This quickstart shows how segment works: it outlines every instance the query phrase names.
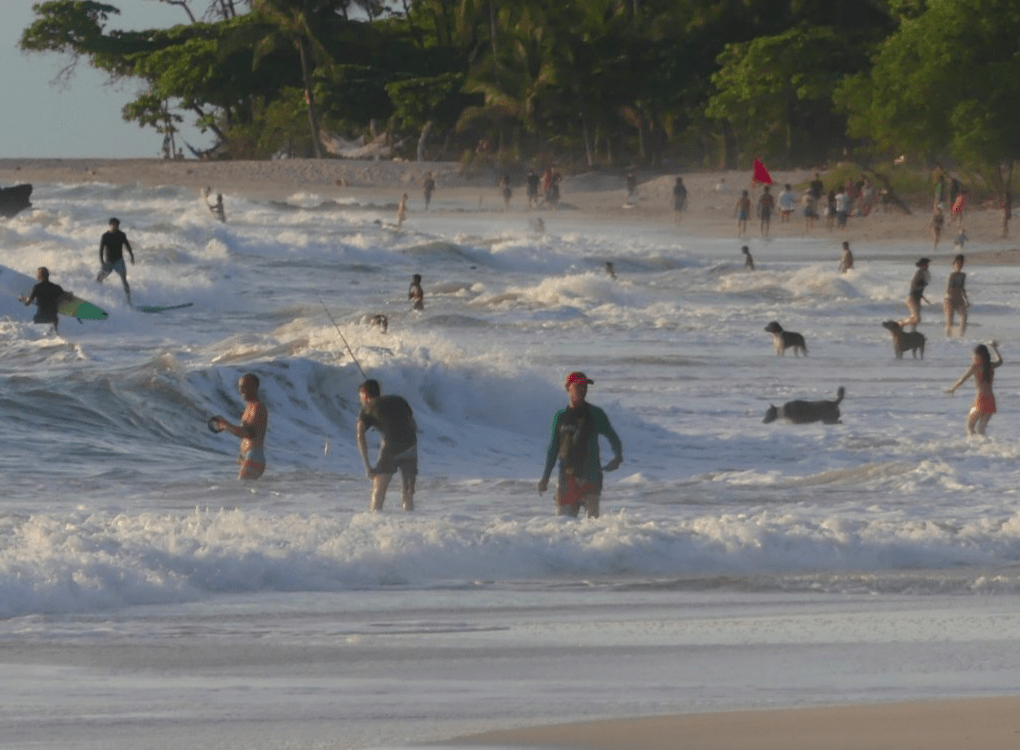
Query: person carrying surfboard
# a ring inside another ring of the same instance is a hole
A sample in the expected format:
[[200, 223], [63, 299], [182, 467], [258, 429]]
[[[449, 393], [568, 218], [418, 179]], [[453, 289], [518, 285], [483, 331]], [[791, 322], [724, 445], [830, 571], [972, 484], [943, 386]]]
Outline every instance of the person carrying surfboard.
[[268, 420], [268, 412], [266, 406], [260, 401], [259, 390], [260, 381], [254, 373], [247, 373], [238, 380], [238, 388], [246, 404], [240, 423], [235, 426], [219, 415], [209, 420], [209, 428], [216, 432], [225, 430], [240, 438], [240, 450], [238, 458], [238, 480], [255, 480], [262, 476], [266, 465], [264, 450], [264, 443]]
[[37, 311], [33, 319], [33, 323], [52, 323], [55, 332], [58, 332], [58, 304], [67, 296], [71, 295], [62, 288], [49, 280], [49, 270], [45, 267], [38, 267], [37, 272], [37, 282], [28, 297], [22, 296], [18, 298], [27, 306], [33, 302], [37, 303]]
[[126, 266], [123, 259], [123, 249], [126, 247], [133, 265], [135, 261], [131, 246], [126, 236], [120, 229], [119, 219], [112, 217], [109, 221], [109, 230], [102, 235], [99, 251], [101, 268], [96, 280], [101, 283], [110, 273], [115, 271], [120, 275], [129, 305], [131, 304], [130, 289], [126, 276]]
[[[373, 512], [382, 510], [386, 492], [394, 474], [400, 470], [402, 482], [402, 506], [405, 511], [413, 511], [418, 454], [417, 447], [417, 428], [412, 409], [404, 398], [394, 395], [382, 396], [378, 380], [368, 379], [359, 386], [359, 396], [362, 406], [356, 425], [356, 438], [367, 476], [372, 482], [371, 503], [370, 507]], [[372, 427], [378, 429], [382, 436], [379, 455], [375, 467], [370, 465], [365, 432]]]
[[[603, 481], [603, 471], [615, 471], [623, 461], [621, 441], [602, 409], [586, 402], [587, 385], [595, 383], [582, 372], [572, 372], [567, 376], [565, 384], [569, 397], [569, 405], [554, 415], [544, 470], [537, 487], [540, 495], [546, 491], [554, 465], [559, 458], [559, 479], [556, 493], [557, 515], [579, 516], [580, 507], [584, 507], [589, 518], [597, 518], [600, 513], [599, 505]], [[600, 464], [598, 437], [601, 433], [607, 438], [615, 455], [604, 468]]]

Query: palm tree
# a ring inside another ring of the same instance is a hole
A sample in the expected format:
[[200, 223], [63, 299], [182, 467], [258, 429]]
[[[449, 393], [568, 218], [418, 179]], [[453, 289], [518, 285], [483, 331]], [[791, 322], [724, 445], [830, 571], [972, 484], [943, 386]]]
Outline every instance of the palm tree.
[[314, 155], [317, 159], [322, 156], [312, 77], [313, 63], [317, 60], [331, 66], [331, 57], [320, 40], [317, 31], [317, 23], [321, 18], [323, 10], [329, 10], [331, 3], [320, 0], [253, 0], [253, 9], [274, 27], [272, 33], [256, 46], [253, 63], [257, 66], [264, 56], [278, 47], [283, 41], [292, 44], [299, 54]]

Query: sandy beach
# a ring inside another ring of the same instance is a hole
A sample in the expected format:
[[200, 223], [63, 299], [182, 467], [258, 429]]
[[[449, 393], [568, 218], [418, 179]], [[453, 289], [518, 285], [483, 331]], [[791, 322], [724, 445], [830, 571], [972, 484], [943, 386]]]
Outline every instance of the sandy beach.
[[486, 745], [577, 748], [596, 750], [621, 750], [626, 747], [647, 750], [816, 750], [953, 750], [970, 747], [986, 750], [1010, 750], [1020, 744], [1020, 698], [991, 698], [986, 699], [746, 712], [644, 718], [543, 727], [475, 735], [459, 739], [458, 743], [474, 746]]
[[[1012, 750], [1020, 745], [1020, 697], [1002, 697], [928, 702], [896, 703], [904, 698], [890, 693], [883, 704], [659, 716], [503, 730], [461, 737], [449, 743], [467, 746], [566, 747], [596, 750], [870, 750], [956, 750], [968, 747], [984, 750]], [[324, 201], [354, 199], [396, 206], [402, 193], [409, 193], [409, 223], [423, 208], [421, 185], [425, 174], [432, 171], [438, 184], [430, 216], [448, 214], [452, 223], [463, 214], [505, 216], [494, 170], [467, 172], [459, 164], [293, 160], [258, 162], [209, 162], [148, 159], [0, 159], [0, 186], [21, 183], [176, 185], [196, 190], [196, 201], [205, 186], [224, 195], [229, 213], [231, 196], [284, 201], [296, 195], [315, 196]], [[622, 173], [590, 173], [565, 177], [560, 211], [527, 211], [522, 179], [516, 179], [510, 211], [519, 215], [522, 228], [530, 217], [539, 216], [552, 228], [558, 214], [581, 215], [592, 224], [674, 226], [671, 193], [677, 174], [639, 173], [638, 198], [628, 205]], [[895, 211], [851, 219], [845, 230], [827, 230], [820, 221], [809, 234], [831, 238], [833, 265], [838, 258], [841, 241], [850, 241], [859, 265], [870, 259], [901, 257], [910, 264], [919, 254], [932, 257], [935, 265], [949, 265], [956, 229], [947, 227], [942, 242], [934, 249], [928, 228], [929, 218], [922, 204], [909, 215]], [[683, 173], [689, 192], [689, 209], [677, 226], [677, 236], [732, 238], [735, 258], [742, 244], [759, 242], [760, 234], [752, 220], [746, 240], [737, 237], [733, 215], [735, 200], [751, 175], [749, 171]], [[1020, 250], [1013, 239], [1001, 239], [1001, 211], [980, 209], [966, 214], [968, 264], [1014, 265], [1020, 258]], [[771, 230], [772, 242], [806, 235], [799, 209], [788, 224], [774, 219]], [[813, 177], [814, 170], [793, 172], [773, 171], [778, 193], [784, 183], [799, 184]]]
[[[365, 199], [398, 203], [404, 191], [409, 194], [409, 219], [424, 207], [420, 188], [426, 172], [432, 172], [437, 184], [432, 213], [445, 211], [504, 214], [497, 184], [500, 175], [492, 169], [466, 169], [458, 163], [408, 162], [360, 160], [292, 160], [216, 162], [149, 159], [0, 159], [0, 186], [21, 183], [97, 183], [183, 186], [231, 195], [282, 201], [296, 194], [312, 194], [324, 200]], [[836, 259], [842, 240], [850, 241], [856, 258], [927, 255], [937, 264], [947, 263], [956, 252], [952, 243], [959, 229], [947, 224], [938, 247], [934, 249], [925, 205], [914, 205], [910, 215], [897, 211], [883, 212], [879, 209], [866, 217], [851, 218], [846, 228], [828, 230], [820, 219], [808, 233], [798, 206], [789, 223], [781, 223], [777, 211], [769, 231], [773, 241], [788, 237], [831, 235]], [[671, 193], [677, 174], [638, 172], [638, 199], [627, 203], [624, 173], [593, 172], [563, 177], [561, 210], [584, 212], [592, 222], [674, 224]], [[739, 240], [735, 230], [734, 207], [741, 189], [748, 186], [751, 170], [682, 173], [689, 195], [689, 205], [677, 233], [705, 237], [733, 237], [735, 244], [759, 239], [761, 233], [752, 217], [746, 238]], [[1001, 211], [974, 207], [965, 217], [968, 263], [1014, 264], [1020, 257], [1020, 249], [1012, 238], [1001, 239]], [[814, 170], [778, 171], [772, 171], [775, 195], [787, 182], [795, 186], [813, 178]], [[522, 174], [513, 176], [514, 194], [509, 211], [527, 214]], [[554, 221], [555, 212], [543, 210], [533, 213]]]

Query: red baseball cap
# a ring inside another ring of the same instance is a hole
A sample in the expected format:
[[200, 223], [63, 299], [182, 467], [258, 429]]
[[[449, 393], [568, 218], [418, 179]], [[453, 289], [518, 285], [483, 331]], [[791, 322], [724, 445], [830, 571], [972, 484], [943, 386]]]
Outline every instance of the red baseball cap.
[[566, 379], [565, 387], [569, 389], [570, 385], [580, 382], [587, 384], [594, 384], [595, 381], [587, 377], [583, 372], [576, 371], [569, 374]]

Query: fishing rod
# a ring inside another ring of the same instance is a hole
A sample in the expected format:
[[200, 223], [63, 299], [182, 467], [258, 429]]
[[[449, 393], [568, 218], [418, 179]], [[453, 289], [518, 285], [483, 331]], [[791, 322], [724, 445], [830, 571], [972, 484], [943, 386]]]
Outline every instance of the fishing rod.
[[339, 326], [328, 309], [328, 308], [318, 293], [316, 295], [323, 307], [327, 315], [334, 326], [343, 343], [346, 347], [351, 357], [364, 379], [368, 380], [367, 376], [362, 368], [349, 344], [343, 334]]

